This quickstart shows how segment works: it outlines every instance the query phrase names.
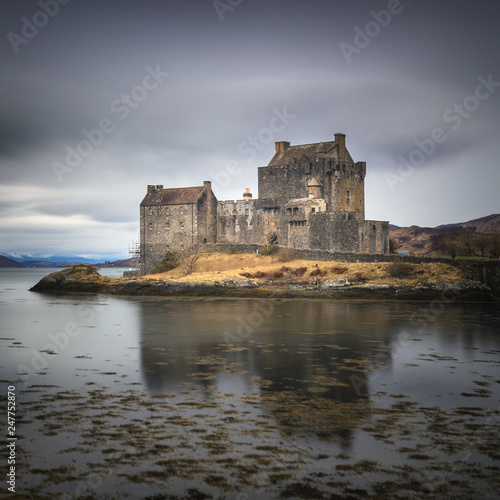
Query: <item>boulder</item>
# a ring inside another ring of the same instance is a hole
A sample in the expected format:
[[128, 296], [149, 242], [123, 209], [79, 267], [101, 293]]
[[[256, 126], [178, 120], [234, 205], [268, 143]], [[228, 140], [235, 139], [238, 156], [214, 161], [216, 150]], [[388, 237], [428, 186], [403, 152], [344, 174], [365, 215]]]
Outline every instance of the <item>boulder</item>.
[[76, 292], [99, 292], [105, 287], [105, 279], [100, 275], [95, 267], [87, 264], [78, 264], [50, 274], [41, 279], [38, 283], [31, 288], [30, 291], [45, 292], [65, 292], [69, 291]]

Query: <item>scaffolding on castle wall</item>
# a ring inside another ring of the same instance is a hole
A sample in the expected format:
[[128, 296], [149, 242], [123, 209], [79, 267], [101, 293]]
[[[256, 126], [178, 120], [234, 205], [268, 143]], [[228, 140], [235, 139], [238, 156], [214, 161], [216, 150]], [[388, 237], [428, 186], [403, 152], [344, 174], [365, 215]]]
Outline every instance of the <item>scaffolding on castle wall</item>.
[[131, 266], [131, 270], [138, 270], [140, 265], [140, 243], [137, 241], [132, 242], [134, 243], [129, 244], [128, 252], [129, 254], [129, 258], [135, 258], [136, 262], [134, 266]]

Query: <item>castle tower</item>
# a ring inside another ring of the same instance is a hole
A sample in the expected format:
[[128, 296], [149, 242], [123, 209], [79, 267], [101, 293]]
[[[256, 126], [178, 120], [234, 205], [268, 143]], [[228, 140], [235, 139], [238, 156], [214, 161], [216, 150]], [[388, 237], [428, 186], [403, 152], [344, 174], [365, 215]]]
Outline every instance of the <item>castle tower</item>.
[[210, 243], [216, 243], [217, 239], [217, 200], [211, 188], [211, 181], [204, 181], [203, 185], [206, 195], [206, 230], [206, 236], [204, 237], [203, 242]]

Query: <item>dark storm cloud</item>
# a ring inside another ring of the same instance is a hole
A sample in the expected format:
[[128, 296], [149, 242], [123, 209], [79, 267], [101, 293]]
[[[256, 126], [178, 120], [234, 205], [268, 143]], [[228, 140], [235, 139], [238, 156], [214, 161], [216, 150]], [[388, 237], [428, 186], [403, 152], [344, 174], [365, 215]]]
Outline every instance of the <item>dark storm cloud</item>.
[[[355, 159], [368, 161], [367, 200], [382, 219], [392, 219], [396, 206], [400, 224], [448, 223], [451, 217], [474, 218], [493, 206], [483, 196], [499, 180], [497, 171], [500, 88], [492, 87], [489, 97], [475, 104], [473, 99], [480, 77], [500, 82], [496, 1], [476, 3], [472, 22], [470, 2], [445, 0], [438, 2], [401, 0], [345, 2], [318, 0], [299, 2], [245, 0], [232, 7], [228, 2], [196, 1], [70, 0], [29, 38], [15, 46], [27, 22], [43, 21], [43, 7], [47, 1], [19, 1], [5, 5], [0, 23], [2, 76], [0, 107], [0, 178], [26, 217], [26, 233], [16, 231], [16, 249], [37, 250], [30, 240], [30, 230], [57, 227], [57, 231], [67, 230], [65, 219], [78, 228], [89, 252], [104, 244], [96, 235], [108, 232], [118, 255], [137, 234], [137, 208], [147, 183], [184, 186], [217, 179], [231, 161], [242, 166], [240, 174], [213, 186], [219, 199], [239, 197], [244, 186], [256, 191], [256, 167], [267, 163], [275, 150], [271, 141], [259, 143], [249, 155], [248, 141], [267, 128], [277, 110], [294, 116], [273, 139], [298, 143], [331, 140], [336, 131], [348, 133], [348, 146]], [[442, 179], [450, 169], [459, 173], [452, 184], [459, 191], [472, 157], [476, 159], [475, 176], [469, 188], [484, 192], [458, 208], [445, 201], [431, 201], [425, 211], [407, 202], [412, 192], [425, 190], [426, 179]], [[407, 158], [440, 127], [447, 136], [404, 181], [391, 190], [384, 174], [397, 171], [400, 156]], [[92, 130], [96, 145], [75, 167], [57, 176], [52, 165], [66, 163], [68, 148], [75, 150]], [[169, 74], [153, 89], [141, 91], [148, 68]], [[6, 208], [0, 212], [2, 234], [12, 227], [12, 212]], [[454, 106], [475, 107], [466, 118]], [[108, 129], [98, 141], [101, 120], [108, 120]], [[345, 46], [355, 47], [347, 57]]]

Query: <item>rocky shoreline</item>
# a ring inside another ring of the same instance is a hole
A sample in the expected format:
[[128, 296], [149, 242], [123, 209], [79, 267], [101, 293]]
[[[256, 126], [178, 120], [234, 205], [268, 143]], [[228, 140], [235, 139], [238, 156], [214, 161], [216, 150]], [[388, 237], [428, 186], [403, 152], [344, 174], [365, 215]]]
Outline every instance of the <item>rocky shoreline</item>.
[[279, 281], [260, 283], [248, 279], [233, 277], [213, 281], [165, 280], [150, 279], [141, 277], [127, 278], [112, 278], [102, 277], [94, 266], [81, 264], [47, 275], [31, 288], [30, 291], [64, 293], [98, 293], [127, 296], [228, 297], [269, 298], [314, 298], [337, 299], [413, 300], [482, 301], [500, 301], [499, 292], [477, 282], [457, 281], [443, 281], [435, 283], [420, 283], [416, 286], [402, 286], [396, 285], [352, 282], [341, 278], [323, 281], [318, 280], [307, 284], [299, 283], [284, 283]]

